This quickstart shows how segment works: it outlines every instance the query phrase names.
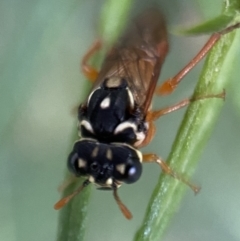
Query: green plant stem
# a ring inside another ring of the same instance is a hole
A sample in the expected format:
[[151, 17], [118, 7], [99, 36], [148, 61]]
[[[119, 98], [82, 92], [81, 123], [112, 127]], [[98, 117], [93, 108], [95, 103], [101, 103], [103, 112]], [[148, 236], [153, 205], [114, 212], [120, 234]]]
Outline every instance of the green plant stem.
[[[191, 177], [195, 168], [200, 155], [212, 131], [224, 102], [224, 100], [214, 98], [194, 102], [190, 104], [188, 108], [174, 143], [169, 157], [167, 161], [171, 168], [179, 173], [184, 173], [186, 178]], [[135, 241], [159, 241], [167, 227], [175, 211], [176, 211], [185, 192], [186, 186], [181, 182], [164, 174], [161, 174], [149, 203], [143, 223], [135, 237]], [[222, 37], [209, 54], [204, 65], [199, 81], [195, 90], [195, 96], [204, 96], [208, 94], [217, 94], [222, 92], [226, 87], [230, 79], [231, 69], [231, 63], [233, 62], [237, 48], [239, 44], [239, 39], [235, 38], [236, 30]]]
[[[84, 239], [87, 226], [87, 220], [88, 208], [90, 197], [91, 189], [89, 184], [80, 194], [75, 197], [60, 211], [57, 237], [57, 241], [83, 241]], [[105, 44], [109, 44], [116, 40], [117, 36], [121, 30], [124, 25], [129, 11], [133, 1], [128, 0], [118, 1], [108, 0], [103, 7], [103, 10], [100, 24], [101, 32]], [[64, 197], [70, 194], [80, 186], [84, 179], [80, 178], [81, 180], [72, 184], [64, 191], [63, 195]], [[103, 53], [101, 53], [93, 57], [93, 62], [99, 67], [102, 59]], [[66, 175], [66, 179], [70, 177], [67, 171]], [[74, 134], [73, 143], [76, 139]]]
[[[84, 189], [81, 193], [68, 203], [60, 212], [59, 218], [59, 222], [57, 238], [58, 241], [64, 240], [69, 241], [73, 241], [82, 240], [84, 239], [87, 223], [87, 210], [88, 208], [91, 191], [91, 187], [89, 187]], [[85, 179], [81, 178], [80, 179], [79, 181], [74, 183], [68, 188], [64, 191], [64, 195], [68, 195], [77, 189]]]

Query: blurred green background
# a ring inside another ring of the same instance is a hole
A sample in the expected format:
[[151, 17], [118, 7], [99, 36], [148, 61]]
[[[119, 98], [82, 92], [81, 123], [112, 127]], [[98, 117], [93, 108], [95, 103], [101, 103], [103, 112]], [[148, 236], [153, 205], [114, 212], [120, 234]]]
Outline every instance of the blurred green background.
[[[9, 241], [29, 241], [56, 240], [58, 212], [53, 209], [53, 204], [60, 198], [56, 188], [63, 181], [67, 155], [72, 145], [72, 135], [77, 123], [74, 108], [83, 100], [87, 93], [87, 83], [79, 68], [81, 58], [98, 35], [98, 23], [105, 0], [84, 0], [20, 0], [2, 0], [0, 5], [0, 115], [0, 240]], [[231, 85], [227, 89], [227, 96], [224, 107], [212, 136], [204, 151], [192, 182], [199, 184], [203, 188], [196, 197], [189, 189], [165, 236], [166, 241], [178, 240], [211, 241], [240, 240], [240, 174], [240, 84], [239, 77], [240, 47], [232, 67]], [[90, 205], [86, 240], [117, 240], [131, 240], [142, 221], [147, 204], [159, 174], [158, 168], [154, 165], [145, 165], [142, 177], [136, 184], [123, 186], [119, 193], [122, 199], [135, 216], [131, 222], [124, 219], [113, 199], [112, 193], [93, 190]], [[178, 25], [191, 26], [207, 19], [217, 16], [221, 12], [222, 0], [207, 1], [173, 0], [168, 2], [158, 1], [170, 27]], [[205, 42], [208, 37], [182, 37], [170, 35], [171, 50], [162, 70], [161, 81], [175, 74], [189, 61]], [[166, 159], [184, 113], [184, 109], [164, 117], [157, 122], [158, 131], [153, 142], [143, 150], [150, 152], [154, 152]], [[155, 98], [154, 106], [159, 108], [172, 104], [192, 94], [201, 68], [201, 64], [191, 72], [173, 95], [166, 98]], [[150, 1], [136, 0], [132, 11], [146, 7]]]

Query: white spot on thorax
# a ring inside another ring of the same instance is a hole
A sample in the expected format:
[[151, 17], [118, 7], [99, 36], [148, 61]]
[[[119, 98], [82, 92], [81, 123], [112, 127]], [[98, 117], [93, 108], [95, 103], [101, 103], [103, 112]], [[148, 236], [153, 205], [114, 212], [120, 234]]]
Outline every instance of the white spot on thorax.
[[122, 78], [115, 76], [112, 77], [106, 80], [105, 85], [106, 83], [106, 87], [111, 88], [115, 88], [119, 87], [122, 83]]
[[94, 134], [94, 131], [91, 124], [87, 121], [86, 120], [82, 120], [80, 124], [80, 125], [84, 126], [86, 130], [87, 130], [93, 134]]
[[137, 141], [133, 144], [136, 146], [140, 145], [142, 143], [146, 136], [143, 132], [136, 132], [138, 133], [134, 133], [136, 134], [136, 137]]
[[[135, 145], [136, 147], [140, 145], [144, 140], [146, 138], [146, 134], [143, 132], [135, 132], [137, 141], [134, 143], [134, 147]], [[145, 121], [144, 125], [147, 131], [149, 128], [149, 124], [146, 122]]]
[[104, 109], [109, 108], [111, 100], [110, 101], [110, 97], [106, 97], [105, 100], [104, 98], [100, 105], [101, 108]]
[[[133, 144], [136, 146], [140, 145], [142, 143], [146, 136], [144, 132], [142, 131], [137, 131], [137, 127], [136, 124], [128, 121], [126, 121], [118, 125], [114, 131], [115, 136], [116, 135], [120, 133], [126, 129], [128, 128], [132, 128], [136, 136], [136, 142]], [[148, 127], [147, 128], [148, 130]]]
[[136, 124], [126, 121], [127, 122], [124, 122], [118, 125], [114, 131], [114, 133], [115, 135], [124, 130], [128, 128], [132, 128], [134, 131], [135, 133], [137, 130]]

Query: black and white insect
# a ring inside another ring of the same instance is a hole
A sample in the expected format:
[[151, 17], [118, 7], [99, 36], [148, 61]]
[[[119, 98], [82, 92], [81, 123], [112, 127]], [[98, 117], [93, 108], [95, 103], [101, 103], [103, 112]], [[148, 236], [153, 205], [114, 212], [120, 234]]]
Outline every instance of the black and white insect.
[[[187, 72], [191, 69], [201, 60], [220, 38], [224, 34], [231, 31], [240, 24], [232, 26], [218, 33], [212, 35], [208, 42], [191, 62], [173, 78], [166, 81], [160, 86], [156, 88], [161, 69], [168, 51], [168, 41], [165, 23], [161, 13], [156, 9], [145, 11], [134, 20], [132, 24], [125, 32], [122, 38], [111, 48], [104, 61], [100, 73], [88, 65], [88, 60], [101, 46], [101, 42], [97, 41], [85, 56], [82, 62], [83, 73], [94, 83], [86, 101], [80, 105], [78, 113], [80, 138], [74, 145], [73, 149], [68, 158], [68, 168], [76, 177], [85, 176], [86, 180], [75, 192], [56, 203], [55, 208], [59, 209], [91, 182], [96, 184], [98, 188], [113, 190], [115, 200], [126, 218], [131, 219], [132, 215], [117, 195], [117, 189], [124, 183], [130, 184], [136, 182], [141, 176], [143, 162], [155, 162], [159, 164], [164, 172], [184, 182], [197, 192], [197, 188], [177, 174], [156, 154], [143, 154], [138, 150], [151, 141], [155, 133], [154, 121], [160, 117], [188, 105], [192, 99], [187, 99], [169, 107], [158, 110], [151, 110], [151, 104], [154, 93], [163, 94], [171, 94]], [[216, 97], [222, 98], [223, 94], [199, 97], [199, 99]]]

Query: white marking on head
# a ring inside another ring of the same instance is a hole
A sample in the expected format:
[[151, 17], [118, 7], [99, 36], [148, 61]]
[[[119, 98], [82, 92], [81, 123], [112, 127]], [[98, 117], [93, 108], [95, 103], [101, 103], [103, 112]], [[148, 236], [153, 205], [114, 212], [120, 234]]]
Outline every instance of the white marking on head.
[[108, 147], [106, 154], [106, 156], [108, 160], [112, 160], [112, 150], [109, 148]]
[[118, 125], [114, 131], [114, 133], [115, 135], [124, 130], [128, 128], [132, 128], [134, 131], [135, 133], [137, 130], [136, 124], [135, 124], [131, 122], [126, 121]]
[[112, 178], [108, 178], [105, 183], [106, 185], [111, 186], [112, 186], [113, 181]]
[[87, 164], [85, 160], [80, 158], [78, 160], [78, 166], [79, 168], [83, 168], [86, 167], [86, 163]]
[[123, 175], [125, 173], [126, 165], [124, 164], [118, 164], [120, 165], [116, 165], [116, 169], [119, 173]]
[[130, 106], [132, 110], [134, 107], [135, 102], [134, 104], [134, 98], [132, 92], [128, 89], [130, 88], [126, 88], [127, 90], [130, 103]]
[[85, 127], [85, 129], [92, 133], [93, 135], [94, 133], [94, 131], [91, 124], [89, 124], [91, 123], [86, 120], [82, 120], [80, 124], [81, 126]]
[[100, 107], [103, 109], [109, 108], [110, 106], [110, 101], [111, 103], [110, 97], [106, 97], [106, 99], [105, 97], [101, 103], [100, 102]]
[[98, 154], [99, 148], [97, 145], [93, 150], [91, 155], [93, 158], [97, 156]]
[[95, 183], [95, 178], [93, 176], [89, 176], [88, 180], [90, 181], [88, 182]]
[[116, 142], [112, 143], [112, 144], [120, 146], [126, 146], [135, 151], [139, 159], [140, 163], [142, 163], [143, 158], [142, 153], [131, 145], [125, 143], [121, 143]]
[[137, 149], [133, 149], [135, 150], [140, 162], [141, 164], [143, 160], [143, 158], [142, 153], [138, 150]]

